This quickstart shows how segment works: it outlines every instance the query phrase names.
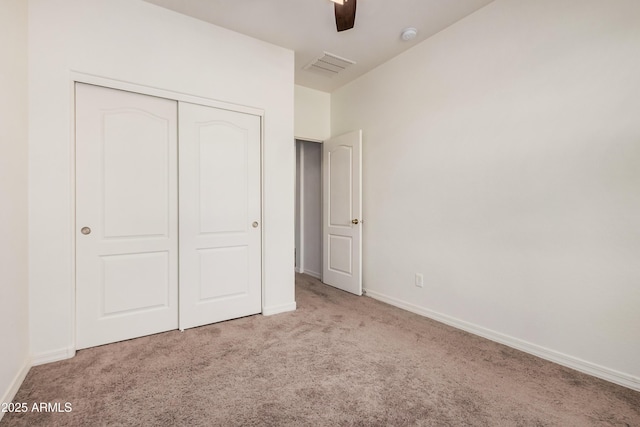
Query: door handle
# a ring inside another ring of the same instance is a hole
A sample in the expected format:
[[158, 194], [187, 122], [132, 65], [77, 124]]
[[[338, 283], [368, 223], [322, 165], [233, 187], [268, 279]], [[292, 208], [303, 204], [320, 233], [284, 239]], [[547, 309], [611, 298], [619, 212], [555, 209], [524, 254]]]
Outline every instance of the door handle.
[[255, 220], [252, 224], [253, 229], [254, 228], [257, 228], [259, 225], [260, 224], [256, 221]]
[[91, 233], [91, 231], [90, 227], [83, 227], [81, 228], [81, 232], [83, 235], [87, 235]]
[[360, 221], [357, 219], [353, 219], [351, 222], [356, 225], [359, 224]]

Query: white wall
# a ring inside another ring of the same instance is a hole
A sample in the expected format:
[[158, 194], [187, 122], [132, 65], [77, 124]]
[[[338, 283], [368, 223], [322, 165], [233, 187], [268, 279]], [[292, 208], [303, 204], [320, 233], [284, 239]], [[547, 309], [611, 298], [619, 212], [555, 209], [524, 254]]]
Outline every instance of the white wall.
[[272, 313], [295, 309], [293, 263], [294, 227], [293, 64], [293, 52], [136, 0], [30, 0], [29, 10], [30, 194], [30, 276], [31, 342], [35, 363], [72, 356], [74, 346], [73, 179], [72, 72], [91, 74], [111, 79], [263, 109], [265, 113], [263, 154], [264, 190], [263, 230], [264, 234], [264, 313]]
[[295, 85], [294, 93], [295, 97], [295, 119], [294, 132], [297, 139], [312, 141], [322, 141], [331, 137], [330, 110], [330, 94], [301, 86]]
[[27, 122], [27, 3], [22, 0], [0, 0], [0, 76], [0, 152], [0, 192], [2, 199], [0, 206], [0, 326], [0, 402], [10, 402], [30, 367], [28, 331], [28, 260], [27, 243], [28, 239], [27, 218], [28, 165]]
[[[632, 387], [640, 389], [640, 261], [640, 3], [636, 0], [542, 0], [536, 1], [498, 0], [332, 94], [331, 121], [333, 134], [364, 128], [364, 284], [368, 294]], [[414, 287], [414, 273], [424, 273], [425, 288]]]

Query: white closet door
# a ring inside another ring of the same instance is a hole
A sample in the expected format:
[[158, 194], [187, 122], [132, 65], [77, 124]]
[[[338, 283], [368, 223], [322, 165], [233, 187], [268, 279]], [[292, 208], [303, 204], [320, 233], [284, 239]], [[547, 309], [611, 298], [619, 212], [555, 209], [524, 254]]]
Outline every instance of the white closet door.
[[179, 103], [179, 117], [180, 221], [180, 329], [236, 318], [261, 312], [261, 248], [260, 151], [260, 117], [187, 103]]
[[76, 322], [77, 326], [76, 347], [80, 349], [178, 328], [178, 305], [177, 154], [177, 102], [169, 100], [83, 84], [76, 84]]

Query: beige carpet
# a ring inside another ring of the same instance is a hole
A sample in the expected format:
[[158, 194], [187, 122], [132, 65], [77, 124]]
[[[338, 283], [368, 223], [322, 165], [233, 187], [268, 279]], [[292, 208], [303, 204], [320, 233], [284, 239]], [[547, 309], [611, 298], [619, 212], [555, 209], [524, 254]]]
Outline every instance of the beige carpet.
[[269, 317], [254, 316], [181, 332], [175, 331], [81, 351], [73, 359], [32, 368], [14, 402], [56, 402], [72, 404], [71, 413], [42, 413], [6, 414], [0, 424], [8, 426], [98, 425], [307, 426], [362, 425], [483, 426], [640, 426], [640, 393], [602, 381], [367, 298], [352, 296], [324, 285], [309, 277], [297, 276], [297, 311]]

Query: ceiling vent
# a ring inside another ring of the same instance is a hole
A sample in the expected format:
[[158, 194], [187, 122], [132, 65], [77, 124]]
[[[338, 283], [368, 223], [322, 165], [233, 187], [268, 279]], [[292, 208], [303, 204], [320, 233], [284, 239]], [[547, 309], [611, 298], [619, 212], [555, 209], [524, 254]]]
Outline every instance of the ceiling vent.
[[355, 61], [349, 60], [324, 51], [323, 55], [314, 60], [302, 69], [312, 71], [328, 77], [332, 77], [340, 73], [349, 67], [355, 64]]

